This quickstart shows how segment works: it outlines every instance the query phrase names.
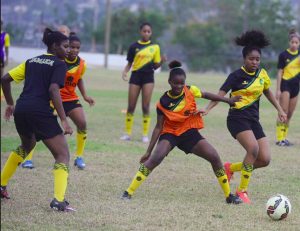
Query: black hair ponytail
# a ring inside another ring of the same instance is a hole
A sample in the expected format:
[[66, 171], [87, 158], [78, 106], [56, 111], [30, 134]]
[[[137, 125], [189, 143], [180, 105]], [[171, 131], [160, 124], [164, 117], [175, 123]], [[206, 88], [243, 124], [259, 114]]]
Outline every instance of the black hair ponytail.
[[170, 62], [168, 66], [169, 66], [170, 69], [169, 78], [168, 80], [170, 81], [174, 76], [179, 75], [184, 75], [186, 77], [185, 71], [182, 69], [182, 65], [179, 61], [175, 60], [174, 60]]
[[243, 57], [245, 58], [251, 51], [256, 50], [261, 54], [261, 49], [269, 45], [270, 43], [268, 39], [266, 37], [264, 33], [258, 30], [250, 30], [252, 31], [247, 31], [240, 36], [235, 38], [235, 43], [240, 46], [242, 46], [244, 47], [242, 51]]
[[42, 39], [43, 43], [47, 46], [48, 50], [50, 50], [53, 44], [57, 44], [60, 45], [62, 41], [68, 40], [68, 37], [61, 33], [62, 32], [54, 31], [50, 30], [52, 29], [46, 28], [44, 31], [43, 37]]

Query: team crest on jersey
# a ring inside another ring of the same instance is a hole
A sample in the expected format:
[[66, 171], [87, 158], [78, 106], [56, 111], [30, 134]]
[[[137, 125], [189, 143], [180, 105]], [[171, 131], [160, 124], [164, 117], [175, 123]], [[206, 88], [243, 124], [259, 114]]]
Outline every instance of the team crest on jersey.
[[154, 52], [154, 48], [151, 48], [149, 49], [152, 54]]
[[76, 87], [76, 85], [77, 84], [73, 83], [74, 77], [70, 76], [69, 75], [66, 79], [65, 84], [65, 86], [71, 86]]
[[171, 103], [167, 106], [170, 108], [174, 106], [176, 104], [172, 103]]
[[243, 85], [247, 85], [248, 83], [248, 82], [244, 80], [242, 83]]
[[264, 84], [264, 80], [262, 79], [260, 79], [260, 84], [263, 85]]
[[286, 62], [289, 63], [290, 61], [290, 59], [287, 59]]
[[139, 50], [139, 48], [137, 48], [136, 47], [135, 52], [138, 52]]

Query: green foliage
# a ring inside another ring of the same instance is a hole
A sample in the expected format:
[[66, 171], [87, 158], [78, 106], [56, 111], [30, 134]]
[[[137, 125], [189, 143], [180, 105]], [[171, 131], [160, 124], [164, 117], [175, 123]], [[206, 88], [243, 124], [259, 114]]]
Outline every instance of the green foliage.
[[217, 24], [213, 23], [200, 24], [198, 23], [193, 23], [184, 27], [180, 27], [176, 30], [175, 41], [179, 43], [184, 46], [186, 53], [188, 53], [188, 66], [193, 70], [207, 70], [213, 68], [219, 69], [223, 63], [218, 58], [220, 52], [224, 46], [224, 37], [222, 29]]
[[[123, 54], [127, 52], [128, 47], [135, 41], [139, 40], [139, 27], [141, 23], [146, 22], [150, 22], [153, 28], [153, 36], [154, 40], [161, 36], [167, 26], [167, 24], [165, 16], [155, 11], [140, 11], [137, 13], [130, 12], [128, 9], [122, 9], [115, 11], [112, 15], [111, 37], [110, 52], [113, 53]], [[103, 21], [100, 26], [96, 34], [97, 42], [104, 43], [105, 21]]]

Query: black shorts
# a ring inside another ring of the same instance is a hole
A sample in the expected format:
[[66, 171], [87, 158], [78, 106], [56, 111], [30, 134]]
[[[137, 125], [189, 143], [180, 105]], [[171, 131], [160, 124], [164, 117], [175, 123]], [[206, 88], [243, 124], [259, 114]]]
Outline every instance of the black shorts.
[[79, 101], [80, 100], [75, 100], [71, 101], [63, 102], [63, 107], [66, 115], [68, 115], [70, 111], [74, 109], [74, 108], [81, 107], [82, 107], [82, 106]]
[[28, 138], [32, 138], [33, 134], [34, 135], [37, 141], [44, 140], [55, 137], [55, 136], [63, 133], [63, 132], [57, 120], [57, 117], [51, 114], [47, 115], [42, 115], [34, 113], [15, 113], [14, 116], [14, 120], [17, 131], [19, 135], [24, 136]]
[[290, 98], [294, 98], [294, 97], [298, 96], [299, 92], [299, 90], [300, 78], [297, 77], [291, 80], [286, 80], [282, 79], [281, 82], [280, 88], [281, 92], [282, 92], [286, 91], [290, 93]]
[[154, 73], [140, 72], [132, 72], [129, 82], [131, 84], [133, 84], [141, 86], [148, 83], [154, 83]]
[[227, 119], [227, 127], [232, 136], [236, 139], [237, 134], [244, 131], [248, 130], [252, 130], [256, 139], [258, 140], [259, 139], [265, 137], [265, 134], [261, 125], [259, 122], [260, 121], [251, 120], [243, 118], [229, 118], [231, 119]]
[[193, 148], [200, 140], [204, 139], [197, 129], [193, 128], [195, 129], [190, 129], [179, 136], [173, 135], [175, 134], [167, 133], [163, 134], [159, 137], [159, 141], [162, 140], [168, 140], [170, 143], [172, 147], [172, 149], [176, 146], [181, 150], [185, 152], [186, 154], [191, 153], [191, 152]]

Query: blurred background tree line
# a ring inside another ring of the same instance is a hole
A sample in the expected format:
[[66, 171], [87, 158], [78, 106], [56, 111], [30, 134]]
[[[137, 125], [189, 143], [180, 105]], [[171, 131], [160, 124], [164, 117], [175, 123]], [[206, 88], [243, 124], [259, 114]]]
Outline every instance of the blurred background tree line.
[[[146, 20], [153, 25], [153, 40], [161, 45], [163, 53], [170, 59], [177, 59], [183, 61], [191, 71], [205, 71], [212, 70], [228, 72], [239, 67], [241, 63], [241, 48], [234, 45], [233, 39], [247, 29], [258, 29], [264, 31], [271, 42], [271, 46], [263, 51], [263, 66], [275, 72], [278, 53], [287, 48], [288, 42], [288, 31], [292, 28], [299, 29], [300, 3], [296, 0], [187, 0], [156, 0], [148, 1], [112, 0], [112, 5], [110, 47], [110, 53], [125, 54], [130, 44], [139, 39], [139, 25]], [[105, 0], [86, 0], [85, 5], [79, 1], [54, 0], [32, 1], [27, 0], [26, 4], [30, 10], [21, 9], [15, 18], [5, 21], [6, 29], [12, 36], [13, 44], [25, 46], [40, 46], [41, 32], [45, 26], [62, 24], [66, 24], [74, 31], [78, 33], [82, 40], [82, 51], [103, 52], [103, 48], [105, 28]], [[23, 0], [10, 0], [11, 4], [22, 6]], [[3, 3], [4, 7], [9, 3]]]

